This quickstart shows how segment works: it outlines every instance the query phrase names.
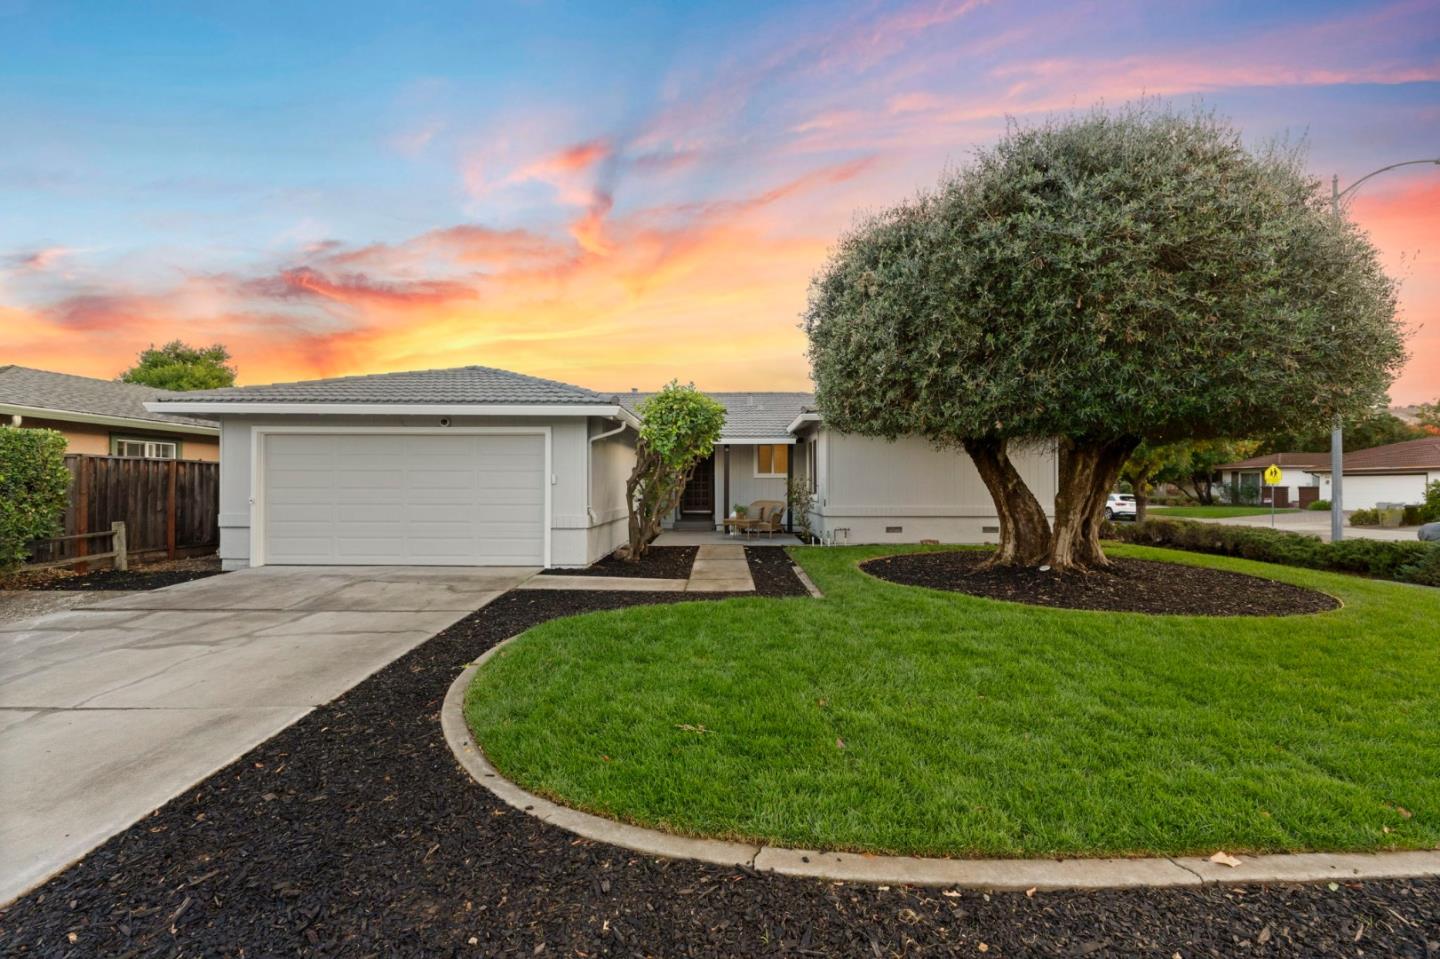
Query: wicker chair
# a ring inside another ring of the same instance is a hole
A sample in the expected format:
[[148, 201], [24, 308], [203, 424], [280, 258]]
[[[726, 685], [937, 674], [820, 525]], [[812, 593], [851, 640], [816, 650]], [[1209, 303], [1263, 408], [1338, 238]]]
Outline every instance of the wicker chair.
[[741, 529], [748, 536], [763, 533], [769, 537], [773, 537], [776, 532], [784, 532], [783, 522], [786, 510], [786, 503], [779, 501], [757, 501], [750, 506], [751, 513], [756, 515], [756, 519]]

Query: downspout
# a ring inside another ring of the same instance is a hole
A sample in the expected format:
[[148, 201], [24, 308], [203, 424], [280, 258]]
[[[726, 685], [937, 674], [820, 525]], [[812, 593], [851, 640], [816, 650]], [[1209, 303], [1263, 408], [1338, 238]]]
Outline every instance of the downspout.
[[586, 506], [587, 518], [591, 525], [595, 524], [596, 519], [593, 508], [593, 444], [597, 441], [621, 434], [629, 425], [622, 419], [617, 427], [609, 431], [590, 437], [587, 447], [586, 480]]

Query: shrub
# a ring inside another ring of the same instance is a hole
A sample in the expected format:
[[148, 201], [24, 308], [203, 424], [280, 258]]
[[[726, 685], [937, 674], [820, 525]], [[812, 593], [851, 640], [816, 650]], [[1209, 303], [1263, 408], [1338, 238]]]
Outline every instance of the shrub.
[[1327, 511], [1331, 509], [1331, 501], [1324, 499], [1314, 500], [1307, 508], [1310, 510], [1321, 511]]
[[1380, 521], [1380, 515], [1378, 510], [1374, 509], [1357, 509], [1352, 512], [1349, 518], [1349, 524], [1353, 526], [1368, 526], [1379, 525]]
[[31, 541], [56, 535], [66, 506], [70, 475], [64, 464], [66, 441], [62, 434], [54, 430], [6, 427], [0, 427], [0, 570], [10, 569], [21, 564], [28, 555]]
[[1124, 542], [1167, 547], [1316, 569], [1353, 573], [1398, 581], [1440, 586], [1440, 545], [1416, 541], [1387, 541], [1355, 539], [1329, 544], [1316, 537], [1264, 528], [1220, 525], [1181, 520], [1153, 519], [1137, 524], [1107, 525], [1106, 537]]
[[[1425, 502], [1419, 508], [1418, 523], [1426, 523], [1440, 521], [1440, 480], [1428, 482], [1425, 492]], [[1408, 518], [1405, 523], [1410, 524]]]

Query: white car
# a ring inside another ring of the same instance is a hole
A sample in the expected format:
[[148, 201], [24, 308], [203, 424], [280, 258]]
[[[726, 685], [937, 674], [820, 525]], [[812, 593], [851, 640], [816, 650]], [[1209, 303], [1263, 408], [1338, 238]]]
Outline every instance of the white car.
[[1134, 496], [1130, 494], [1112, 493], [1108, 495], [1104, 512], [1105, 520], [1113, 520], [1121, 518], [1136, 519], [1136, 502]]

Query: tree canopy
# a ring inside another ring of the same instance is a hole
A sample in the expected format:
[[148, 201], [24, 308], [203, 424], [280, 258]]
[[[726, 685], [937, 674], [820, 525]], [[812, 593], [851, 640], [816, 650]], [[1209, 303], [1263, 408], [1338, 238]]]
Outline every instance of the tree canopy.
[[[864, 220], [845, 236], [812, 284], [806, 319], [818, 405], [830, 426], [887, 438], [911, 433], [970, 451], [1001, 512], [1002, 558], [1014, 523], [1029, 543], [1008, 558], [1032, 563], [1042, 554], [1059, 569], [1104, 564], [1096, 533], [1105, 495], [1135, 445], [1304, 428], [1375, 406], [1404, 360], [1402, 333], [1395, 319], [1395, 289], [1364, 234], [1333, 215], [1297, 149], [1246, 150], [1238, 132], [1208, 112], [1176, 113], [1147, 104], [1009, 131], [964, 168], [944, 176], [936, 189]], [[1061, 478], [1054, 530], [1038, 528], [1031, 495], [1007, 460], [1011, 443], [1058, 442]]]
[[136, 364], [121, 374], [120, 381], [141, 384], [171, 391], [191, 391], [234, 386], [237, 371], [229, 362], [231, 358], [227, 348], [219, 343], [206, 347], [192, 347], [177, 339], [158, 348], [152, 345], [140, 353]]
[[[1424, 437], [1429, 434], [1422, 427], [1413, 425], [1389, 412], [1386, 407], [1382, 406], [1349, 415], [1343, 418], [1343, 450], [1351, 452]], [[1259, 453], [1302, 451], [1325, 451], [1331, 448], [1331, 423], [1319, 423], [1306, 428], [1267, 433], [1260, 440]]]

